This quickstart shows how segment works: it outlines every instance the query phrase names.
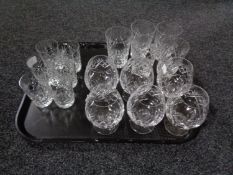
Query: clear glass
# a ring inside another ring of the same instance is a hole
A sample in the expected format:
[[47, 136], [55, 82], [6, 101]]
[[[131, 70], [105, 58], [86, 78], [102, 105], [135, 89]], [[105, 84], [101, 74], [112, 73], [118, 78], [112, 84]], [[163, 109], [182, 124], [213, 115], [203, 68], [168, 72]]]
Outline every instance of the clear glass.
[[74, 40], [75, 41], [70, 41], [64, 42], [60, 44], [59, 45], [59, 50], [63, 56], [64, 57], [70, 59], [74, 62], [75, 66], [75, 71], [76, 73], [81, 71], [82, 66], [81, 61], [80, 49], [80, 45], [79, 45], [78, 41]]
[[143, 85], [145, 86], [141, 86], [135, 91], [131, 94], [129, 99], [127, 103], [127, 112], [130, 119], [130, 124], [132, 129], [136, 132], [140, 134], [147, 134], [153, 131], [154, 127], [159, 123], [161, 122], [164, 117], [165, 113], [165, 98], [160, 90], [157, 86], [151, 86]]
[[145, 20], [144, 20], [140, 19], [142, 20], [137, 20], [132, 23], [131, 25], [131, 29], [134, 35], [131, 46], [131, 56], [134, 57], [138, 56], [141, 57], [145, 57], [149, 52], [150, 46], [154, 37], [155, 31], [155, 26], [152, 22]]
[[165, 96], [169, 98], [181, 96], [191, 88], [193, 81], [193, 66], [191, 62], [186, 59], [184, 59], [177, 57], [172, 57], [169, 59], [164, 61], [160, 61], [157, 66], [157, 83], [158, 85], [161, 89]]
[[175, 39], [171, 37], [164, 37], [166, 38], [162, 38], [161, 41], [160, 47], [157, 47], [156, 44], [151, 45], [151, 50], [152, 60], [154, 63], [154, 60], [163, 60], [167, 59], [171, 57], [181, 57], [185, 58], [185, 57], [188, 53], [190, 49], [190, 45], [189, 42], [181, 38], [180, 37]]
[[86, 85], [89, 90], [93, 89], [93, 88], [99, 86], [97, 85], [103, 84], [116, 88], [119, 79], [118, 74], [118, 72], [116, 67], [112, 60], [107, 57], [108, 56], [102, 55], [96, 55], [90, 59], [86, 67], [84, 79]]
[[[188, 92], [187, 92], [180, 97], [172, 98], [168, 98], [166, 106], [167, 106], [166, 115], [168, 120], [172, 126], [176, 127], [177, 128], [181, 128], [178, 130], [188, 130], [199, 127], [202, 123], [203, 124], [206, 119], [208, 113], [209, 107], [209, 97], [206, 91], [202, 88], [196, 85], [193, 85]], [[169, 129], [173, 127], [171, 127], [167, 126], [167, 130], [174, 135], [176, 135], [176, 131]]]
[[65, 84], [72, 82], [72, 86], [73, 88], [76, 87], [77, 83], [78, 83], [77, 76], [75, 69], [75, 66], [73, 60], [67, 59], [62, 55], [60, 54], [58, 55], [57, 55], [55, 59], [47, 68], [48, 71], [47, 72], [49, 80], [49, 82], [48, 82], [50, 86], [58, 87], [61, 86], [65, 86]]
[[115, 27], [108, 28], [105, 33], [106, 42], [107, 42], [108, 57], [113, 60], [113, 61], [117, 67], [117, 68], [121, 68], [125, 65], [127, 61], [129, 56], [129, 52], [130, 46], [132, 39], [132, 34], [130, 30], [128, 28], [120, 26], [113, 26]]
[[48, 106], [52, 103], [53, 99], [53, 95], [52, 90], [49, 86], [45, 86], [41, 84], [40, 85], [38, 81], [31, 73], [27, 73], [27, 74], [22, 75], [19, 81], [19, 85], [24, 92], [33, 102], [37, 107], [44, 108]]
[[55, 92], [54, 101], [58, 107], [65, 109], [70, 107], [74, 104], [75, 100], [75, 96], [72, 86], [72, 82], [69, 83], [71, 84], [68, 84], [60, 86], [56, 86], [56, 88], [52, 90], [56, 91]]
[[138, 57], [140, 58], [130, 58], [127, 63], [121, 71], [120, 78], [120, 82], [121, 86], [126, 93], [130, 94], [134, 92], [137, 88], [143, 85], [153, 85], [154, 81], [154, 75], [153, 68], [148, 60], [144, 58]]
[[[170, 47], [170, 43], [173, 46], [177, 45], [176, 44], [183, 47], [181, 43], [179, 43], [183, 41], [182, 40], [176, 41], [180, 36], [183, 32], [183, 28], [179, 24], [174, 21], [169, 20], [167, 21], [163, 21], [157, 24], [156, 29], [155, 36], [153, 44], [151, 44], [151, 49], [150, 47], [152, 57], [152, 61], [157, 60], [163, 59], [165, 55], [172, 52]], [[181, 57], [183, 56], [178, 54], [177, 57]], [[186, 43], [184, 44], [190, 44], [188, 43], [184, 42]]]
[[56, 56], [58, 53], [58, 42], [56, 40], [50, 39], [45, 39], [47, 40], [43, 40], [39, 42], [35, 45], [35, 48], [37, 52], [43, 61], [46, 66], [49, 66], [52, 61], [53, 63]]
[[33, 57], [28, 58], [26, 63], [28, 67], [31, 71], [34, 76], [39, 82], [39, 83], [44, 85], [47, 86], [48, 84], [48, 80], [47, 69], [44, 65], [41, 59], [35, 56], [31, 56]]
[[119, 93], [116, 89], [112, 89], [112, 87], [101, 85], [92, 90], [88, 95], [86, 99], [85, 110], [87, 118], [93, 125], [94, 129], [100, 134], [107, 135], [114, 133], [117, 129], [122, 118], [124, 113], [124, 104], [122, 99]]

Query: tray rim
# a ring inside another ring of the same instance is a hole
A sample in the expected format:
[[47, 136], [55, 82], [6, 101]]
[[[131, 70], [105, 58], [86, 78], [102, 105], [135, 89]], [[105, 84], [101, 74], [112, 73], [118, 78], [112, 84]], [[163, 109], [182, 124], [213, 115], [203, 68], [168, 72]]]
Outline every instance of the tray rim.
[[[26, 129], [21, 127], [20, 124], [20, 113], [22, 112], [22, 108], [26, 106], [25, 101], [29, 100], [30, 102], [29, 107], [28, 105], [27, 110], [29, 109], [31, 102], [32, 101], [28, 98], [26, 94], [24, 94], [16, 113], [15, 122], [16, 129], [17, 131], [25, 140], [37, 143], [51, 143], [66, 142], [85, 143], [134, 143], [142, 143], [146, 144], [150, 143], [157, 144], [182, 144], [187, 142], [196, 138], [199, 132], [200, 128], [197, 128], [193, 130], [191, 135], [185, 138], [183, 137], [179, 138], [174, 136], [175, 141], [171, 140], [144, 140], [136, 139], [138, 140], [132, 139], [118, 139], [114, 140], [113, 138], [103, 138], [99, 139], [85, 138], [78, 138], [80, 139], [74, 138], [41, 138], [37, 138], [32, 135], [29, 133], [27, 133]], [[96, 44], [104, 45], [107, 43], [103, 42], [79, 42], [81, 47], [87, 44], [87, 45]]]

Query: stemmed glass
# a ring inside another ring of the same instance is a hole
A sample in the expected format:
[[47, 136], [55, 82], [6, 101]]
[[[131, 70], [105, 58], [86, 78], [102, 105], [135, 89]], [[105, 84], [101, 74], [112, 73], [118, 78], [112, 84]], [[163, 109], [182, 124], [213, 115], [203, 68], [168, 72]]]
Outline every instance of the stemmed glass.
[[165, 125], [165, 129], [171, 134], [177, 136], [182, 136], [186, 134], [187, 134], [190, 129], [196, 128], [203, 124], [207, 116], [209, 108], [209, 97], [206, 91], [202, 88], [196, 85], [193, 85], [188, 92], [186, 92], [183, 96], [172, 98], [168, 98], [166, 105], [167, 107], [166, 111], [166, 115], [167, 119], [164, 124]]
[[157, 66], [157, 81], [158, 85], [166, 97], [171, 98], [180, 96], [186, 92], [191, 88], [193, 80], [193, 66], [191, 62], [189, 60], [177, 57], [170, 57], [168, 60], [160, 61]]
[[165, 113], [165, 99], [162, 93], [158, 87], [157, 86], [153, 86], [143, 85], [145, 86], [140, 86], [137, 90], [132, 93], [127, 103], [127, 112], [130, 119], [130, 125], [132, 129], [136, 132], [140, 134], [147, 134], [153, 131], [154, 127], [159, 123], [161, 122], [164, 117]]
[[84, 79], [86, 85], [89, 90], [94, 89], [92, 88], [96, 87], [101, 84], [104, 84], [114, 88], [116, 88], [117, 84], [119, 79], [117, 70], [116, 66], [111, 59], [104, 55], [96, 55], [90, 59], [86, 67]]
[[21, 88], [33, 102], [36, 106], [40, 108], [44, 108], [48, 106], [52, 103], [53, 99], [53, 95], [52, 90], [49, 86], [47, 86], [40, 84], [36, 78], [30, 73], [25, 73], [27, 74], [22, 75], [19, 81], [19, 85]]
[[130, 46], [132, 39], [133, 36], [131, 32], [128, 28], [121, 26], [113, 26], [115, 27], [108, 28], [105, 33], [106, 42], [107, 42], [108, 57], [113, 60], [114, 64], [118, 67], [116, 68], [121, 68], [125, 65], [127, 61], [129, 56], [129, 52]]
[[110, 86], [107, 86], [102, 84], [94, 88], [86, 98], [85, 111], [87, 118], [92, 124], [94, 128], [99, 134], [108, 135], [114, 133], [117, 129], [122, 118], [124, 113], [124, 104], [122, 99], [118, 91]]
[[149, 52], [150, 46], [154, 37], [155, 31], [155, 26], [152, 22], [145, 20], [139, 19], [141, 20], [135, 20], [131, 25], [131, 29], [134, 35], [132, 42], [131, 49], [131, 56], [134, 57], [146, 57], [146, 56]]
[[129, 95], [134, 92], [137, 88], [143, 85], [149, 85], [147, 86], [153, 85], [154, 81], [154, 72], [149, 60], [145, 58], [137, 57], [135, 58], [130, 58], [127, 63], [121, 71], [120, 78], [120, 82], [121, 86], [125, 92]]

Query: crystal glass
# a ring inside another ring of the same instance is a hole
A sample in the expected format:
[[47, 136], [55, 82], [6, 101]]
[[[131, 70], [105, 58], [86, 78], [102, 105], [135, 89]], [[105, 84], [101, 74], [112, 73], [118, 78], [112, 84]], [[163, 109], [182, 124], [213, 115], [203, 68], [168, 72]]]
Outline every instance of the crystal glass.
[[180, 96], [186, 92], [191, 88], [193, 80], [193, 66], [191, 62], [186, 59], [184, 59], [177, 57], [172, 57], [169, 59], [164, 61], [160, 61], [157, 66], [157, 81], [158, 85], [161, 89], [165, 96], [169, 98]]
[[117, 129], [122, 118], [124, 113], [124, 104], [122, 99], [118, 91], [109, 86], [101, 85], [92, 90], [88, 95], [86, 99], [85, 110], [87, 118], [93, 125], [94, 129], [100, 134], [107, 135], [114, 133]]
[[178, 37], [183, 33], [183, 29], [181, 25], [180, 26], [177, 22], [169, 20], [167, 21], [163, 21], [157, 24], [156, 28], [155, 41], [156, 43], [160, 44], [161, 40], [162, 39], [168, 37], [168, 38], [172, 38], [174, 39]]
[[120, 26], [113, 26], [115, 27], [108, 28], [105, 33], [106, 42], [107, 42], [108, 57], [113, 60], [117, 68], [122, 68], [126, 63], [128, 59], [130, 46], [132, 40], [132, 36], [133, 36], [131, 32], [128, 28]]
[[[151, 45], [151, 49], [150, 47], [152, 57], [152, 61], [162, 59], [168, 53], [172, 53], [171, 48], [168, 47], [171, 45], [176, 45], [176, 43], [183, 48], [184, 46], [179, 42], [182, 42], [182, 40], [176, 41], [183, 32], [183, 28], [179, 24], [174, 21], [169, 20], [167, 21], [163, 21], [157, 24], [156, 29], [154, 41]], [[183, 56], [178, 54], [177, 57], [181, 57]], [[185, 42], [185, 44], [189, 44], [187, 43]]]
[[161, 122], [164, 117], [165, 111], [165, 98], [160, 90], [157, 86], [150, 86], [144, 85], [142, 86], [141, 86], [135, 91], [131, 94], [129, 99], [127, 103], [127, 112], [130, 119], [130, 125], [132, 129], [136, 132], [140, 134], [147, 134], [153, 131], [154, 127], [159, 123]]
[[154, 37], [155, 31], [155, 26], [152, 22], [145, 20], [135, 20], [131, 25], [131, 29], [134, 35], [131, 46], [131, 56], [136, 57], [136, 56], [145, 57], [149, 52], [150, 46]]
[[183, 96], [172, 98], [168, 98], [166, 106], [167, 106], [166, 115], [168, 120], [165, 124], [165, 127], [167, 131], [173, 135], [180, 136], [184, 135], [188, 130], [199, 127], [202, 123], [203, 124], [207, 116], [209, 108], [209, 97], [206, 91], [202, 88], [196, 85], [193, 85], [188, 92], [186, 92]]
[[57, 54], [54, 60], [47, 68], [48, 71], [47, 72], [49, 80], [49, 85], [52, 86], [56, 87], [57, 86], [64, 86], [64, 82], [66, 84], [72, 82], [72, 87], [74, 88], [77, 84], [78, 83], [77, 76], [75, 69], [75, 65], [73, 61], [74, 60], [67, 59], [61, 54]]
[[33, 102], [37, 107], [44, 108], [48, 106], [52, 103], [53, 99], [53, 95], [52, 90], [49, 86], [45, 86], [39, 83], [37, 79], [30, 73], [29, 73], [22, 75], [19, 81], [19, 85], [24, 92]]
[[153, 85], [154, 81], [154, 74], [153, 69], [149, 61], [145, 58], [137, 57], [139, 58], [130, 58], [127, 63], [121, 71], [120, 78], [120, 82], [121, 86], [126, 93], [130, 94], [134, 92], [139, 86], [146, 85]]
[[189, 42], [181, 38], [180, 37], [175, 39], [172, 37], [165, 37], [161, 39], [161, 42], [160, 47], [157, 47], [156, 44], [151, 45], [151, 53], [153, 61], [154, 63], [154, 60], [163, 60], [167, 59], [171, 57], [181, 57], [185, 58], [185, 57], [188, 53], [190, 49], [190, 45]]
[[39, 82], [41, 84], [46, 85], [44, 86], [48, 85], [48, 80], [47, 69], [44, 65], [41, 59], [35, 56], [28, 58], [26, 63], [28, 67], [31, 71], [34, 76]]
[[56, 40], [50, 39], [45, 39], [47, 40], [43, 40], [39, 42], [35, 45], [35, 48], [37, 52], [43, 61], [46, 66], [50, 66], [48, 65], [52, 62], [54, 62], [55, 57], [58, 53], [58, 42]]
[[108, 56], [102, 55], [96, 55], [90, 59], [86, 67], [84, 79], [86, 85], [89, 90], [93, 89], [93, 88], [99, 86], [97, 85], [103, 84], [116, 88], [119, 79], [118, 74], [118, 72], [116, 67], [112, 60], [107, 57]]
[[64, 42], [59, 44], [59, 50], [65, 59], [66, 58], [67, 58], [73, 61], [75, 65], [75, 71], [76, 73], [81, 71], [82, 64], [81, 63], [80, 47], [79, 43], [75, 40], [74, 41], [68, 40], [70, 41]]
[[70, 107], [74, 104], [75, 100], [75, 96], [72, 86], [72, 82], [70, 82], [70, 84], [67, 82], [61, 85], [57, 86], [53, 89], [55, 93], [54, 97], [54, 101], [58, 107], [65, 109]]

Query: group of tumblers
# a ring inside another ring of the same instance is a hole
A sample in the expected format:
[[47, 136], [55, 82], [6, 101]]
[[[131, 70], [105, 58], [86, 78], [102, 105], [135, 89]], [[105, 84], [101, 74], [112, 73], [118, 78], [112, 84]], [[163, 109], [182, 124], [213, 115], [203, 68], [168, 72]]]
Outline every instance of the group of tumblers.
[[[152, 132], [156, 126], [163, 120], [165, 128], [169, 133], [175, 136], [183, 136], [187, 134], [189, 130], [200, 126], [205, 120], [208, 112], [209, 104], [209, 97], [205, 90], [198, 86], [193, 84], [193, 66], [191, 62], [185, 58], [190, 48], [189, 43], [180, 37], [184, 29], [174, 21], [165, 21], [155, 25], [151, 22], [146, 20], [136, 20], [131, 25], [131, 30], [122, 26], [115, 26], [106, 30], [105, 35], [107, 46], [108, 56], [104, 55], [97, 55], [91, 58], [88, 63], [85, 70], [84, 80], [87, 87], [90, 91], [86, 98], [85, 111], [87, 119], [92, 123], [94, 129], [100, 134], [108, 135], [114, 133], [117, 129], [123, 117], [125, 109], [123, 100], [127, 101], [127, 111], [131, 128], [137, 133], [142, 134], [148, 134]], [[48, 40], [37, 43], [36, 48], [39, 58], [33, 57], [26, 62], [32, 71], [34, 79], [47, 94], [48, 99], [47, 105], [53, 101], [61, 108], [69, 108], [74, 102], [74, 94], [73, 89], [77, 83], [76, 73], [81, 70], [81, 62], [79, 48], [78, 44], [73, 45], [68, 43], [59, 44], [55, 41]], [[123, 99], [117, 89], [118, 81], [124, 91], [124, 95]], [[37, 101], [35, 97], [27, 92], [30, 91], [30, 86], [25, 93], [36, 103]], [[156, 61], [157, 67], [156, 71], [157, 77], [155, 77], [153, 65]], [[42, 59], [38, 62], [40, 69], [35, 66], [31, 66], [40, 58]], [[39, 90], [37, 93], [38, 98], [42, 98], [43, 95], [39, 95]]]

